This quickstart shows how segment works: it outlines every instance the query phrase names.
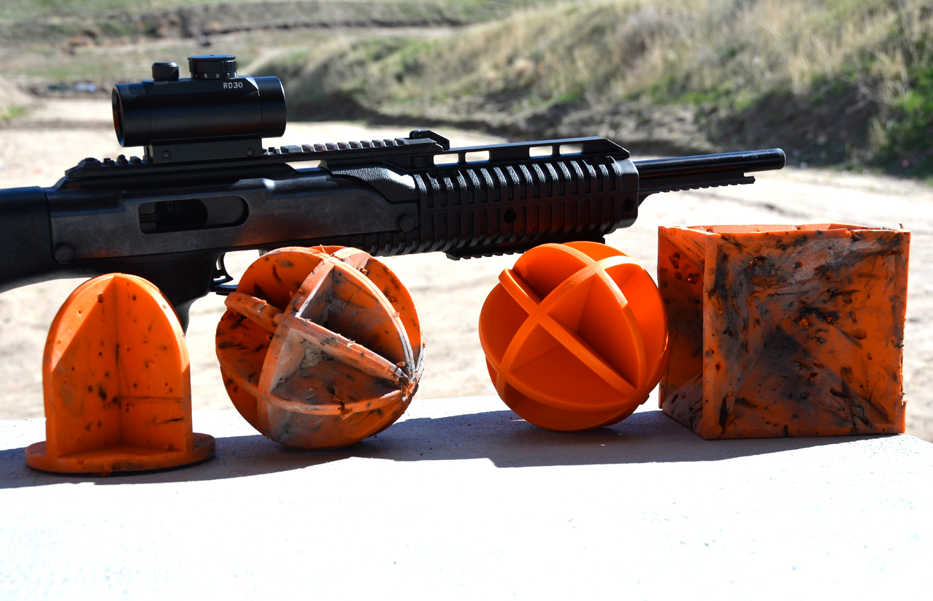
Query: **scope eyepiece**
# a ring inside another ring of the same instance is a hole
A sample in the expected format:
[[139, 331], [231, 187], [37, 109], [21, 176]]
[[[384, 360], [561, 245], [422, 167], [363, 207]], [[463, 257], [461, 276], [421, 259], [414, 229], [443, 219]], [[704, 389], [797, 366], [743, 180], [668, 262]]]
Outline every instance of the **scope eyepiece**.
[[286, 123], [286, 109], [284, 89], [279, 78], [273, 76], [253, 77], [236, 75], [236, 58], [230, 55], [203, 55], [188, 57], [191, 78], [178, 78], [178, 64], [171, 62], [156, 62], [152, 68], [153, 79], [134, 83], [121, 83], [114, 86], [112, 93], [113, 122], [118, 141], [123, 146], [148, 146], [157, 145], [236, 140], [240, 139], [257, 141], [261, 138], [282, 136]]

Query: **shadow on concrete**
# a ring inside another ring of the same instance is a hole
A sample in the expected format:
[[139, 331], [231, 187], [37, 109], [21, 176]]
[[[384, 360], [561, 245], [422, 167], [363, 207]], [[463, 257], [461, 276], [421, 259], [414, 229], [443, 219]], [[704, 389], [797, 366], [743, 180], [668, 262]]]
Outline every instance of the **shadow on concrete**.
[[318, 451], [288, 449], [259, 435], [217, 438], [217, 457], [202, 464], [170, 470], [109, 477], [51, 475], [31, 470], [25, 465], [24, 448], [0, 450], [0, 489], [65, 483], [92, 482], [99, 484], [147, 483], [197, 481], [243, 477], [305, 468], [350, 458], [363, 458], [402, 461], [454, 460], [486, 458], [499, 468], [542, 466], [714, 461], [793, 450], [869, 438], [865, 436], [757, 439], [709, 441], [703, 440], [659, 411], [638, 412], [614, 426], [575, 433], [554, 432], [537, 428], [508, 411], [492, 411], [439, 418], [415, 418], [398, 422], [382, 433], [345, 449]]

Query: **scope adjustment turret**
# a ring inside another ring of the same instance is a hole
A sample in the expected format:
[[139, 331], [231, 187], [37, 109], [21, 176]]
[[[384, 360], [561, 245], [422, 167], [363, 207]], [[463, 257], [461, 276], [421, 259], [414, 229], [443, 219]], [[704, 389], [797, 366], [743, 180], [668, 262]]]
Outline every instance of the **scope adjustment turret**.
[[155, 62], [152, 66], [152, 73], [153, 81], [159, 82], [178, 81], [179, 77], [179, 69], [177, 63], [173, 62]]
[[192, 79], [202, 80], [219, 79], [227, 80], [236, 77], [237, 65], [236, 58], [231, 55], [197, 55], [188, 58], [190, 74]]

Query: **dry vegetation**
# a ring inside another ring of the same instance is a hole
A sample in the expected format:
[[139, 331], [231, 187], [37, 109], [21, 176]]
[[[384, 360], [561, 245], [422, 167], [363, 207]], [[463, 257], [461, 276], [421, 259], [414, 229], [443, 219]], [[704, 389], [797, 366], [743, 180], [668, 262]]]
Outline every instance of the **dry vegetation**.
[[[691, 152], [764, 145], [785, 147], [793, 164], [825, 164], [875, 168], [930, 177], [933, 172], [933, 154], [928, 138], [933, 126], [933, 11], [927, 0], [508, 0], [285, 0], [270, 2], [243, 0], [86, 0], [11, 0], [0, 7], [0, 58], [5, 78], [34, 93], [56, 92], [76, 82], [91, 82], [104, 93], [114, 81], [142, 78], [150, 61], [212, 51], [235, 52], [249, 71], [286, 78], [292, 116], [327, 120], [344, 117], [451, 123], [514, 137], [601, 134], [617, 138], [637, 152]], [[12, 121], [23, 109], [0, 104], [1, 121]]]
[[[0, 4], [0, 75], [14, 86], [35, 96], [56, 96], [95, 93], [104, 96], [115, 82], [144, 79], [153, 60], [183, 60], [187, 55], [217, 52], [236, 54], [244, 66], [275, 48], [315, 48], [333, 39], [360, 39], [392, 33], [399, 35], [435, 35], [476, 22], [504, 17], [517, 7], [527, 7], [543, 0], [277, 0], [273, 2], [250, 0], [6, 0]], [[12, 97], [0, 96], [0, 125], [22, 116], [29, 102], [13, 103]]]
[[542, 6], [517, 11], [507, 19], [483, 23], [438, 39], [391, 36], [362, 40], [336, 40], [313, 49], [291, 49], [268, 61], [259, 69], [286, 75], [293, 104], [308, 116], [335, 105], [365, 113], [433, 119], [525, 133], [571, 135], [587, 125], [644, 150], [677, 148], [689, 150], [762, 143], [787, 147], [798, 162], [876, 164], [897, 170], [931, 173], [933, 161], [926, 138], [933, 125], [933, 8], [923, 0], [728, 0], [595, 0]]

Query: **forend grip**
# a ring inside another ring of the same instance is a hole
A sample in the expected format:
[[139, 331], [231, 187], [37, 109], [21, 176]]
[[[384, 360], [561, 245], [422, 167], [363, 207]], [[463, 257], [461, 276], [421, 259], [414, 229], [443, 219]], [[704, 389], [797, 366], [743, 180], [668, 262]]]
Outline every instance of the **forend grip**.
[[[580, 240], [602, 240], [605, 234], [634, 222], [637, 216], [638, 174], [624, 149], [618, 154], [594, 141], [582, 146], [582, 151], [562, 154], [558, 149], [568, 141], [553, 144], [553, 152], [530, 157], [528, 145], [503, 145], [490, 150], [488, 160], [467, 161], [474, 149], [453, 149], [446, 155], [452, 159], [451, 164], [442, 164], [413, 173], [419, 198], [420, 237], [425, 250], [443, 251], [455, 259], [521, 251], [541, 243]], [[546, 149], [549, 142], [537, 142], [538, 147]]]
[[0, 189], [0, 238], [3, 242], [5, 256], [0, 267], [0, 290], [42, 279], [44, 275], [56, 270], [58, 266], [52, 255], [48, 202], [45, 189], [38, 187]]

